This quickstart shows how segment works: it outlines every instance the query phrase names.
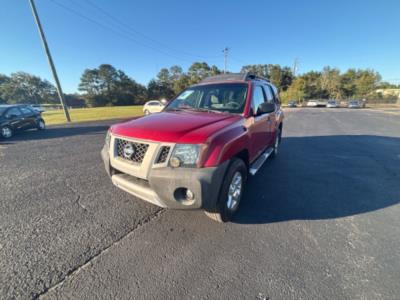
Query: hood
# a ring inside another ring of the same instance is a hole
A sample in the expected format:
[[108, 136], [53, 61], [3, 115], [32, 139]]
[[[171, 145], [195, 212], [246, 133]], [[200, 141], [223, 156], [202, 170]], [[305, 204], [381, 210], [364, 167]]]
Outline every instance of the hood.
[[227, 126], [243, 118], [241, 115], [234, 115], [214, 113], [186, 111], [173, 111], [169, 112], [164, 112], [153, 114], [129, 121], [124, 123], [116, 124], [111, 127], [111, 132], [117, 135], [146, 140], [162, 142], [181, 143], [204, 143], [210, 135]]

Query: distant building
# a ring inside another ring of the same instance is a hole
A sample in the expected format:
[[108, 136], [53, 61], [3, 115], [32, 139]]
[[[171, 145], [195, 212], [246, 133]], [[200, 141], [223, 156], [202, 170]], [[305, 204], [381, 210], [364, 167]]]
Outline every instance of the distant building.
[[377, 89], [376, 91], [377, 93], [381, 93], [384, 96], [392, 96], [397, 97], [400, 101], [400, 89]]

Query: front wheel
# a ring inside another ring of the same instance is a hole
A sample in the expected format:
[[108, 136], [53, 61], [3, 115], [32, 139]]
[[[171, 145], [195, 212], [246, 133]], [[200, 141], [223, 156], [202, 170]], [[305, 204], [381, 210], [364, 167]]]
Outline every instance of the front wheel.
[[218, 222], [227, 222], [231, 220], [237, 211], [244, 191], [244, 187], [246, 182], [247, 176], [247, 168], [245, 164], [242, 159], [235, 158], [231, 163], [228, 169], [224, 178], [215, 210], [214, 212], [205, 211], [206, 215], [212, 219]]
[[7, 138], [11, 138], [13, 135], [13, 131], [11, 127], [9, 126], [5, 126], [1, 128], [0, 133], [1, 137], [7, 139]]
[[44, 120], [40, 119], [37, 124], [37, 129], [40, 130], [44, 130], [46, 128]]
[[150, 111], [149, 110], [145, 110], [144, 113], [145, 115], [149, 115], [150, 113]]

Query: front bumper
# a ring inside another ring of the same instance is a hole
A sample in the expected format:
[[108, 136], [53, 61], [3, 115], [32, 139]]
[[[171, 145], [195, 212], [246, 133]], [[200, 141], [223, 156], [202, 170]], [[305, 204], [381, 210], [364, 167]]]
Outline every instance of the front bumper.
[[[105, 146], [101, 153], [107, 174], [110, 176], [114, 185], [131, 194], [139, 198], [161, 207], [165, 207], [175, 209], [200, 209], [211, 210], [215, 209], [222, 181], [229, 163], [229, 161], [227, 161], [217, 167], [205, 168], [173, 168], [169, 167], [157, 168], [150, 168], [147, 180], [142, 179], [119, 171], [111, 165], [108, 148]], [[187, 200], [182, 193], [183, 189], [189, 189], [194, 193], [194, 200]]]

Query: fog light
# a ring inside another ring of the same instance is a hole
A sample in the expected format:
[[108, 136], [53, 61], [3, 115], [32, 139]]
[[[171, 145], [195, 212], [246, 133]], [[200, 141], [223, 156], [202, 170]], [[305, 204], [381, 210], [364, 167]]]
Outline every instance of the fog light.
[[175, 168], [179, 167], [181, 164], [181, 160], [177, 157], [173, 156], [175, 157], [171, 157], [170, 161], [170, 165]]
[[186, 192], [186, 199], [189, 200], [193, 200], [194, 198], [194, 193], [189, 189], [187, 189]]

